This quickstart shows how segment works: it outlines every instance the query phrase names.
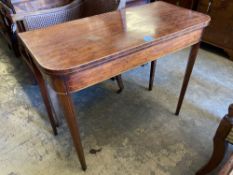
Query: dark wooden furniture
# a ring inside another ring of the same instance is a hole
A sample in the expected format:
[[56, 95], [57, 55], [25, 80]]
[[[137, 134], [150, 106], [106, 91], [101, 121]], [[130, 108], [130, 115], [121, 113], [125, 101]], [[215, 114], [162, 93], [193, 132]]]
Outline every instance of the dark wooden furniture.
[[[176, 5], [186, 8], [195, 10], [196, 8], [197, 10], [197, 7], [199, 0], [162, 0], [162, 1], [170, 3]], [[150, 0], [148, 1], [153, 2], [157, 1], [159, 0]]]
[[[18, 44], [16, 36], [16, 27], [13, 23], [11, 17], [14, 14], [21, 14], [38, 11], [39, 10], [44, 10], [63, 6], [68, 4], [72, 2], [72, 0], [52, 0], [54, 1], [48, 0], [1, 0], [0, 9], [0, 21], [3, 25], [2, 36], [4, 37], [8, 44], [10, 48], [14, 51], [15, 55], [19, 57], [20, 55], [18, 48]], [[17, 24], [23, 27], [23, 24]], [[7, 8], [4, 7], [6, 6]]]
[[183, 85], [176, 112], [178, 116], [180, 109], [188, 83], [197, 54], [203, 30], [208, 24], [210, 20], [208, 16], [178, 7], [162, 2], [157, 2], [146, 5], [117, 11], [78, 20], [46, 28], [42, 30], [36, 30], [18, 34], [20, 39], [27, 49], [28, 53], [31, 57], [32, 62], [42, 75], [44, 79], [48, 81], [59, 96], [60, 102], [64, 110], [66, 120], [83, 170], [87, 168], [81, 142], [77, 120], [71, 97], [71, 94], [85, 88], [103, 81], [148, 62], [156, 60], [161, 57], [187, 47], [192, 46], [191, 52], [189, 57]]
[[205, 13], [211, 16], [211, 22], [209, 26], [206, 29], [203, 36], [203, 41], [212, 45], [216, 46], [225, 50], [228, 54], [231, 60], [233, 61], [233, 1], [231, 0], [200, 0], [197, 10], [201, 12]]
[[229, 105], [228, 114], [224, 116], [220, 123], [218, 128], [213, 139], [213, 146], [214, 146], [212, 155], [210, 159], [207, 163], [207, 164], [202, 167], [196, 174], [197, 175], [206, 175], [210, 173], [216, 168], [217, 168], [223, 159], [225, 155], [225, 154], [228, 144], [229, 143], [233, 144], [233, 104]]
[[[163, 1], [178, 5], [186, 8], [195, 10], [204, 13], [208, 14], [211, 18], [211, 22], [204, 32], [202, 40], [203, 41], [207, 43], [223, 49], [229, 56], [230, 59], [233, 60], [233, 6], [233, 1], [231, 0], [163, 0]], [[149, 0], [153, 2], [157, 0]]]
[[[96, 6], [93, 7], [89, 0], [84, 1], [80, 0], [73, 0], [72, 2], [66, 5], [57, 7], [53, 6], [55, 8], [34, 11], [33, 10], [29, 12], [29, 7], [27, 6], [28, 11], [22, 12], [22, 8], [25, 10], [24, 6], [19, 6], [22, 7], [21, 11], [15, 14], [9, 13], [12, 15], [8, 18], [11, 22], [11, 24], [18, 32], [22, 32], [34, 30], [41, 28], [43, 28], [57, 24], [67, 22], [71, 20], [78, 19], [83, 17], [88, 13], [83, 14], [83, 9], [89, 9], [89, 14], [95, 15], [101, 13], [114, 10], [125, 7], [125, 0], [116, 1], [114, 0], [109, 0], [103, 4], [98, 3], [98, 9]], [[21, 50], [23, 60], [27, 63], [28, 66], [32, 72], [39, 86], [48, 114], [49, 118], [54, 133], [56, 136], [57, 132], [58, 121], [55, 113], [50, 99], [47, 91], [46, 84], [41, 77], [40, 73], [36, 70], [34, 65], [31, 63], [31, 59], [27, 53], [23, 49], [19, 49]], [[124, 89], [123, 81], [122, 83], [121, 74], [115, 77], [119, 87], [118, 94]], [[11, 12], [11, 9], [5, 6], [5, 4], [0, 3], [8, 12]], [[20, 47], [16, 41], [14, 42], [17, 43], [17, 51]], [[42, 1], [44, 4], [48, 0]], [[16, 35], [16, 31], [12, 34]], [[94, 7], [96, 10], [92, 11]], [[36, 0], [35, 3], [40, 1]], [[49, 7], [52, 7], [51, 3]], [[24, 2], [21, 0], [20, 3]], [[95, 2], [99, 2], [98, 0]], [[62, 4], [60, 1], [60, 5]], [[24, 1], [28, 2], [27, 0]]]

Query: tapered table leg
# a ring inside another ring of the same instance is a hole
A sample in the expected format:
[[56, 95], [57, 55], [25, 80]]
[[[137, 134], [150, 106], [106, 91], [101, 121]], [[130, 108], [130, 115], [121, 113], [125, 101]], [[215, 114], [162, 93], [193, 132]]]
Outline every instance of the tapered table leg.
[[57, 118], [54, 110], [49, 96], [47, 87], [45, 82], [41, 74], [37, 68], [36, 69], [35, 65], [32, 65], [33, 70], [32, 70], [34, 73], [36, 79], [38, 83], [43, 100], [47, 111], [51, 126], [52, 126], [53, 131], [54, 135], [57, 135], [57, 128], [56, 128], [58, 125], [58, 120]]
[[120, 89], [116, 92], [118, 93], [121, 93], [123, 91], [124, 87], [124, 86], [121, 75], [117, 75], [119, 76], [116, 76], [117, 83]]
[[47, 88], [44, 82], [43, 81], [38, 83], [42, 97], [47, 111], [51, 126], [52, 126], [53, 131], [54, 135], [57, 135], [57, 128], [56, 128], [58, 124], [58, 121], [57, 123], [55, 119], [54, 115], [55, 117], [55, 113], [52, 109], [51, 104], [47, 90]]
[[155, 75], [155, 71], [157, 62], [157, 60], [151, 62], [150, 77], [149, 86], [149, 90], [150, 92], [153, 88], [154, 79]]
[[200, 43], [196, 43], [198, 44], [194, 44], [191, 49], [187, 65], [186, 70], [186, 72], [184, 77], [183, 84], [181, 90], [179, 99], [176, 110], [175, 115], [179, 115], [180, 110], [182, 105], [185, 94], [189, 81], [193, 68], [197, 55], [199, 47], [200, 47]]
[[64, 112], [67, 123], [73, 140], [74, 145], [76, 149], [78, 156], [80, 162], [83, 170], [85, 171], [87, 167], [86, 164], [83, 149], [81, 142], [79, 130], [78, 123], [75, 116], [75, 113], [71, 97], [69, 93], [70, 92], [66, 92], [66, 94], [58, 94], [59, 100], [64, 109]]

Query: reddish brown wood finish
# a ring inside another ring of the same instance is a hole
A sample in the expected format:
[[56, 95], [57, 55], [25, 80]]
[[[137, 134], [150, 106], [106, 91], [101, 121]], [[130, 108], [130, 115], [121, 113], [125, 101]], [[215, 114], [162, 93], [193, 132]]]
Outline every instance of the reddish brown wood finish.
[[61, 90], [61, 91], [68, 92], [65, 94], [58, 94], [59, 99], [62, 106], [63, 107], [66, 118], [67, 123], [70, 130], [71, 136], [72, 136], [75, 148], [78, 154], [78, 157], [81, 164], [83, 170], [85, 171], [86, 169], [87, 168], [83, 150], [80, 137], [78, 123], [76, 119], [75, 113], [72, 100], [69, 92], [67, 89], [67, 84], [65, 83], [60, 86]]
[[[50, 27], [45, 29], [27, 32], [19, 35], [23, 40], [23, 41], [35, 58], [35, 60], [43, 70], [50, 74], [59, 74], [70, 73], [87, 66], [99, 64], [111, 60], [154, 46], [163, 41], [169, 40], [194, 31], [201, 29], [207, 25], [210, 19], [208, 16], [177, 7], [163, 2], [157, 2], [139, 7], [129, 8], [127, 10], [117, 11], [78, 20]], [[154, 40], [150, 42], [143, 41], [145, 36], [150, 36], [154, 38]], [[64, 60], [64, 55], [68, 56]]]
[[186, 69], [186, 71], [182, 87], [180, 94], [180, 95], [177, 107], [175, 114], [175, 115], [179, 115], [179, 114], [183, 101], [187, 88], [189, 81], [192, 71], [193, 67], [194, 66], [198, 51], [199, 47], [200, 47], [200, 43], [198, 43], [192, 46], [188, 62]]
[[[29, 51], [33, 58], [33, 61], [46, 79], [51, 83], [55, 91], [59, 94], [61, 104], [65, 111], [65, 116], [83, 169], [86, 169], [86, 165], [79, 134], [77, 122], [75, 118], [73, 106], [70, 96], [70, 92], [75, 92], [120, 74], [124, 72], [151, 61], [157, 60], [158, 58], [195, 44], [200, 42], [203, 29], [207, 26], [210, 20], [208, 16], [199, 13], [184, 9], [162, 2], [158, 2], [147, 5], [104, 14], [92, 17], [74, 21], [39, 30], [27, 32], [19, 34], [20, 38]], [[194, 59], [193, 55], [190, 59]]]

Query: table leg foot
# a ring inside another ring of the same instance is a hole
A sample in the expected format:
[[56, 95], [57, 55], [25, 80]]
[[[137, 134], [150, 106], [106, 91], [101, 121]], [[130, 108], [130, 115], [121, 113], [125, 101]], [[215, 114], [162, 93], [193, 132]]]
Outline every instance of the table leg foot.
[[199, 47], [200, 47], [200, 43], [196, 43], [198, 44], [194, 44], [191, 49], [187, 65], [185, 74], [181, 90], [180, 94], [179, 99], [176, 110], [175, 115], [179, 115], [179, 114], [183, 101], [187, 88], [189, 81], [193, 68], [193, 66], [194, 66], [198, 51]]

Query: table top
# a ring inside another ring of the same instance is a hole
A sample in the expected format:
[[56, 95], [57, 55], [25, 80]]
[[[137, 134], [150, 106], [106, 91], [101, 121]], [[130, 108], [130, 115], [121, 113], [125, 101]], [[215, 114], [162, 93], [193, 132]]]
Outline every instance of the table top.
[[44, 71], [56, 74], [60, 74], [69, 73], [87, 65], [98, 65], [102, 63], [134, 52], [139, 51], [157, 44], [162, 41], [171, 39], [202, 28], [208, 25], [210, 20], [209, 16], [182, 8], [160, 1], [157, 2], [138, 7], [127, 8], [123, 10], [108, 13], [65, 23], [42, 29], [18, 34], [20, 39], [28, 49], [37, 65]]

